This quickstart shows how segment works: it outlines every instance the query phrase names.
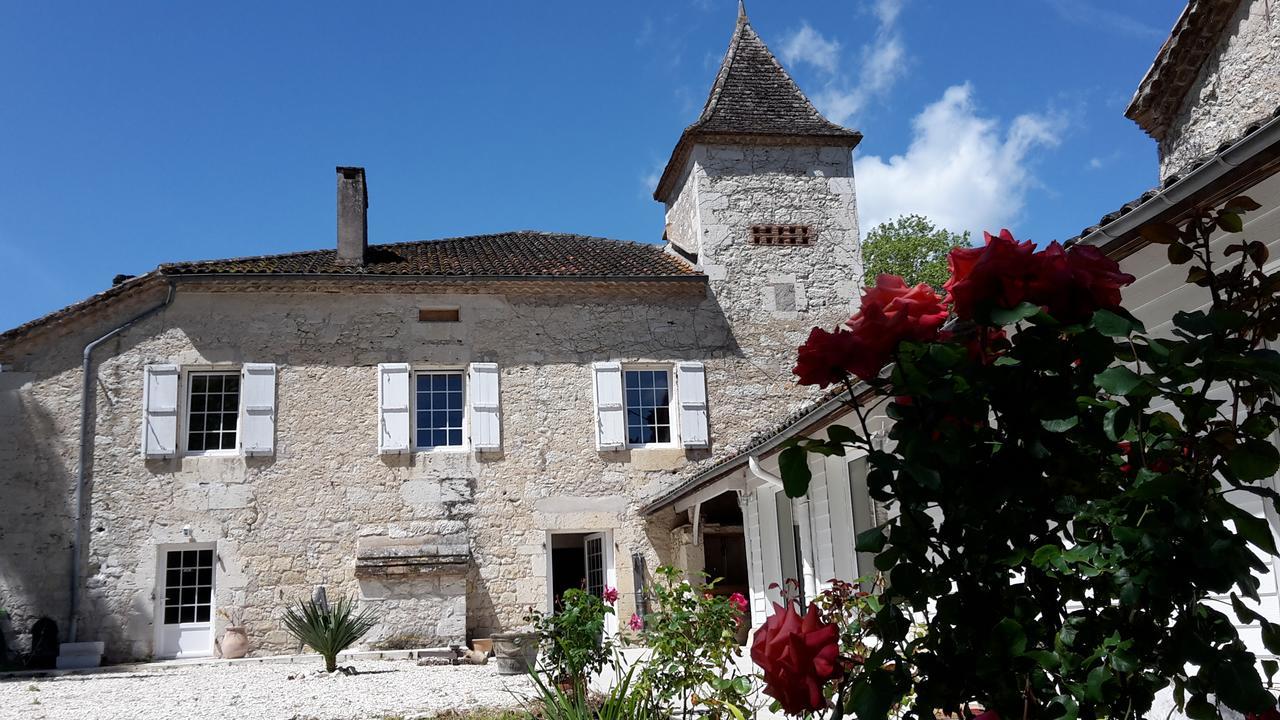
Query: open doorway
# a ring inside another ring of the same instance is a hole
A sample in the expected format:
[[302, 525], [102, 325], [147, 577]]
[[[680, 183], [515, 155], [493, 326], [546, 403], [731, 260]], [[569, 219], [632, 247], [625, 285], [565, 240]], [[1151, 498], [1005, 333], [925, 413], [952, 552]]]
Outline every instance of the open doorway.
[[617, 587], [616, 570], [614, 566], [612, 531], [576, 531], [560, 532], [548, 532], [547, 544], [549, 561], [547, 610], [554, 613], [560, 606], [563, 593], [570, 589], [580, 589], [597, 596], [602, 595], [606, 587]]

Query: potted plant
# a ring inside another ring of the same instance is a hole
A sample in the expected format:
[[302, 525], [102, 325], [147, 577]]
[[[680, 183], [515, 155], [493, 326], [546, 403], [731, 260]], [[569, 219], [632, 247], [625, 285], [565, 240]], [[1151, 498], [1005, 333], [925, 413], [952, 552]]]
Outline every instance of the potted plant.
[[249, 643], [244, 627], [242, 611], [236, 607], [230, 610], [219, 609], [218, 613], [227, 621], [219, 646], [221, 657], [225, 659], [237, 659], [242, 658], [247, 654]]

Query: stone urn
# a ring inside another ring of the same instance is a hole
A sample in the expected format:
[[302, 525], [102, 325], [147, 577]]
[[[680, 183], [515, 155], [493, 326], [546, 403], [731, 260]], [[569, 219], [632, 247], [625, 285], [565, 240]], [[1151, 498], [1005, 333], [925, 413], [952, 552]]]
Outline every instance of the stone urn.
[[222, 659], [234, 659], [243, 658], [248, 650], [249, 642], [243, 627], [231, 626], [225, 628], [220, 644]]
[[533, 633], [498, 633], [491, 636], [494, 655], [498, 673], [505, 675], [527, 674], [536, 667], [538, 652], [538, 636]]

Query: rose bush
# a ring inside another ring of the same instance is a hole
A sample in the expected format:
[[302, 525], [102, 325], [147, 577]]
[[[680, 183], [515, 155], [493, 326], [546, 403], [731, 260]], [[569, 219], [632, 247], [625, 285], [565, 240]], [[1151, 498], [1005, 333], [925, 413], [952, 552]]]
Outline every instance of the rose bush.
[[643, 622], [642, 637], [651, 654], [636, 683], [637, 691], [650, 697], [657, 713], [684, 718], [696, 716], [715, 720], [752, 714], [750, 677], [737, 671], [737, 660], [743, 653], [736, 639], [739, 625], [744, 621], [745, 597], [738, 601], [708, 592], [715, 587], [715, 579], [696, 587], [683, 577], [683, 572], [670, 566], [657, 568], [655, 581], [651, 587], [652, 609]]
[[[1187, 276], [1205, 309], [1175, 314], [1168, 329], [1155, 336], [1120, 305], [1121, 288], [1134, 279], [1096, 249], [1018, 242], [1008, 231], [951, 254], [946, 299], [952, 315], [938, 326], [933, 302], [919, 292], [908, 302], [899, 283], [883, 279], [844, 330], [814, 333], [801, 349], [795, 370], [801, 382], [820, 385], [863, 379], [852, 408], [858, 429], [831, 426], [826, 440], [798, 439], [779, 456], [786, 491], [794, 497], [805, 493], [810, 478], [806, 453], [867, 455], [871, 498], [894, 506], [894, 518], [858, 536], [858, 551], [873, 553], [888, 581], [870, 622], [876, 632], [859, 673], [825, 685], [847, 687], [836, 710], [872, 720], [899, 706], [909, 717], [932, 718], [935, 710], [982, 706], [989, 717], [1144, 718], [1157, 692], [1170, 686], [1179, 707], [1196, 720], [1218, 717], [1218, 704], [1259, 716], [1276, 706], [1257, 667], [1274, 674], [1276, 662], [1255, 657], [1236, 627], [1255, 623], [1269, 652], [1280, 653], [1280, 628], [1256, 610], [1265, 556], [1276, 554], [1272, 531], [1255, 506], [1261, 501], [1280, 508], [1280, 497], [1269, 483], [1280, 464], [1273, 436], [1280, 421], [1280, 355], [1266, 346], [1280, 334], [1279, 278], [1261, 272], [1269, 254], [1262, 241], [1231, 238], [1256, 202], [1237, 198], [1178, 227], [1158, 224], [1142, 230], [1149, 241], [1166, 245], [1172, 265], [1190, 265]], [[809, 677], [773, 674], [775, 697], [808, 691]], [[877, 404], [894, 421], [886, 439], [873, 438], [866, 420]]]

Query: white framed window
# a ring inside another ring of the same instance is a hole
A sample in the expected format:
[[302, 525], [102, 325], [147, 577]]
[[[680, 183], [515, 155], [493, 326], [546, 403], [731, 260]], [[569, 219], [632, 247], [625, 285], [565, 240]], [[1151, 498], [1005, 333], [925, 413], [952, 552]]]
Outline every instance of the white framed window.
[[187, 373], [187, 385], [184, 442], [184, 449], [189, 454], [229, 454], [237, 452], [240, 420], [241, 372], [238, 368], [234, 370], [202, 371], [191, 371]]
[[432, 450], [463, 449], [466, 444], [465, 413], [465, 370], [421, 370], [414, 373], [414, 393], [413, 429], [414, 445], [417, 450]]
[[625, 366], [623, 370], [623, 382], [627, 445], [633, 447], [675, 445], [678, 439], [677, 427], [673, 419], [676, 415], [675, 398], [671, 369], [667, 367]]

